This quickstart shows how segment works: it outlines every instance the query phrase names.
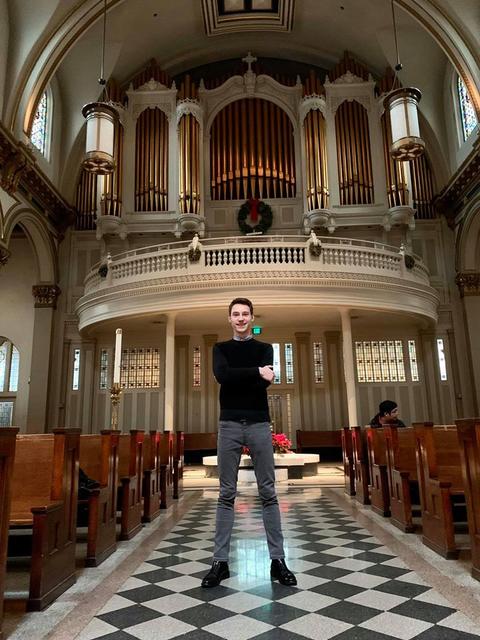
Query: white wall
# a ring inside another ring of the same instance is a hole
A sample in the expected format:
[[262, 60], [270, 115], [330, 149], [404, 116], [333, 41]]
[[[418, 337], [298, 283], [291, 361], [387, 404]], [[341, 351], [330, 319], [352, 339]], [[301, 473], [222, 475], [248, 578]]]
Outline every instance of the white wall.
[[0, 270], [0, 335], [7, 337], [18, 348], [20, 356], [19, 383], [14, 416], [14, 425], [24, 429], [26, 425], [29, 394], [29, 383], [31, 364], [34, 315], [34, 299], [32, 295], [32, 285], [36, 283], [36, 270], [33, 253], [27, 238], [12, 238], [9, 247], [12, 254], [5, 267]]

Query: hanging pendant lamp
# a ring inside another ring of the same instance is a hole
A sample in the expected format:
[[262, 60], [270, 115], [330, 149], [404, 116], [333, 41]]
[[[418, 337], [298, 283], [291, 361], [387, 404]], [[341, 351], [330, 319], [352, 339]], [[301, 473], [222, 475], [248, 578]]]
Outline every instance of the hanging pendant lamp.
[[400, 161], [408, 161], [416, 158], [424, 153], [425, 144], [420, 134], [418, 111], [418, 105], [422, 95], [419, 89], [412, 87], [405, 88], [401, 87], [395, 89], [395, 83], [398, 79], [396, 73], [402, 70], [399, 54], [394, 5], [394, 0], [391, 1], [394, 36], [397, 61], [395, 68], [395, 78], [392, 90], [385, 97], [383, 102], [385, 110], [389, 115], [392, 140], [392, 145], [389, 152], [393, 158]]
[[115, 168], [114, 153], [114, 144], [115, 126], [118, 116], [117, 110], [106, 101], [106, 81], [104, 77], [105, 44], [106, 26], [107, 0], [104, 0], [102, 49], [100, 77], [98, 81], [103, 88], [103, 95], [104, 101], [97, 101], [86, 104], [82, 109], [82, 113], [86, 120], [86, 151], [82, 167], [87, 171], [99, 175], [111, 174]]

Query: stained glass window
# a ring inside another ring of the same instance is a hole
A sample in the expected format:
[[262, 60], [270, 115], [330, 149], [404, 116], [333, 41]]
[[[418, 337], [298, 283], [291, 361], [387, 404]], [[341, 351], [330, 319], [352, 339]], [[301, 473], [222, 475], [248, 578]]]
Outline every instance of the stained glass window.
[[72, 386], [72, 390], [79, 390], [79, 386], [80, 364], [80, 349], [75, 349], [74, 352], [73, 369]]
[[324, 382], [324, 375], [323, 352], [323, 347], [322, 342], [313, 342], [314, 374], [316, 383], [320, 383]]
[[418, 366], [416, 353], [416, 349], [415, 340], [408, 340], [408, 347], [410, 364], [411, 378], [413, 382], [419, 382]]
[[100, 356], [100, 389], [105, 391], [108, 387], [108, 351], [102, 348]]
[[294, 375], [293, 352], [293, 347], [292, 343], [285, 343], [285, 362], [286, 384], [294, 384]]
[[13, 345], [12, 348], [10, 363], [9, 391], [14, 393], [18, 391], [19, 368], [19, 364], [20, 358], [18, 349]]
[[359, 341], [355, 342], [355, 350], [358, 382], [406, 382], [403, 350], [403, 344], [401, 340], [388, 340], [379, 341], [376, 340], [372, 341]]
[[0, 392], [4, 391], [5, 380], [7, 360], [7, 345], [5, 341], [0, 347]]
[[3, 342], [0, 346], [0, 393], [5, 392], [16, 393], [18, 390], [19, 375], [20, 355], [18, 350], [10, 341], [3, 338]]
[[468, 138], [476, 127], [478, 122], [474, 106], [471, 97], [465, 84], [462, 78], [458, 75], [457, 87], [461, 121], [464, 140]]
[[131, 348], [122, 350], [121, 371], [121, 383], [124, 388], [158, 388], [160, 383], [159, 376], [160, 358], [159, 349], [155, 348]]
[[14, 402], [12, 401], [2, 401], [0, 404], [0, 426], [7, 426], [7, 427], [12, 425]]
[[201, 351], [199, 346], [195, 346], [193, 349], [193, 387], [197, 387], [201, 386]]
[[44, 155], [46, 156], [48, 131], [48, 119], [49, 101], [47, 91], [45, 91], [37, 107], [37, 110], [32, 125], [30, 138], [33, 145]]
[[273, 384], [281, 384], [281, 374], [280, 351], [280, 343], [273, 343], [273, 354], [274, 352], [273, 361], [274, 377]]
[[447, 381], [447, 370], [445, 354], [444, 343], [443, 339], [437, 339], [437, 348], [438, 358], [440, 373], [440, 377], [441, 381]]

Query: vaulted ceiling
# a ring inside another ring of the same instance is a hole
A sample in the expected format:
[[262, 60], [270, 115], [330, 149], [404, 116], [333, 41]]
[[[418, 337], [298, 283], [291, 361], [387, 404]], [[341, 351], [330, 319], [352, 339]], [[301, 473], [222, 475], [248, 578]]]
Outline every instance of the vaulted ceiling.
[[[336, 63], [347, 49], [377, 75], [382, 75], [386, 67], [395, 63], [391, 0], [277, 0], [197, 0], [107, 0], [108, 11], [106, 57], [106, 75], [125, 83], [153, 57], [172, 76], [201, 65], [245, 55], [249, 49], [255, 55], [299, 61], [329, 69]], [[83, 123], [80, 107], [98, 96], [98, 83], [102, 29], [103, 0], [45, 0], [33, 3], [29, 0], [0, 0], [0, 36], [7, 31], [8, 63], [4, 79], [0, 78], [0, 94], [4, 82], [2, 120], [18, 135], [25, 129], [36, 99], [47, 83], [54, 83], [61, 98], [63, 129], [62, 147], [67, 158], [76, 141]], [[452, 65], [463, 75], [479, 105], [480, 3], [476, 0], [395, 0], [400, 51], [404, 69], [401, 75], [402, 83], [417, 86], [423, 91], [422, 110], [436, 136], [444, 137], [443, 95], [447, 68]], [[235, 15], [235, 9], [275, 7], [284, 12], [275, 23], [270, 14], [270, 23], [258, 21], [258, 15]], [[232, 9], [222, 17], [213, 13], [219, 8]]]

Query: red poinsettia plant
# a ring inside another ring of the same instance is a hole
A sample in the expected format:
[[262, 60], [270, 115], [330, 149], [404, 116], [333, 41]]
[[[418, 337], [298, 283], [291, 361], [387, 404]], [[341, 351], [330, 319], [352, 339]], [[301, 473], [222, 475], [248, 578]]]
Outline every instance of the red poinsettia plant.
[[272, 433], [272, 443], [274, 452], [279, 453], [290, 453], [291, 442], [284, 433], [277, 433], [279, 434]]
[[[275, 453], [290, 453], [291, 442], [284, 433], [272, 433], [272, 443], [273, 449]], [[250, 455], [250, 451], [248, 447], [244, 446], [243, 449], [243, 455]]]

